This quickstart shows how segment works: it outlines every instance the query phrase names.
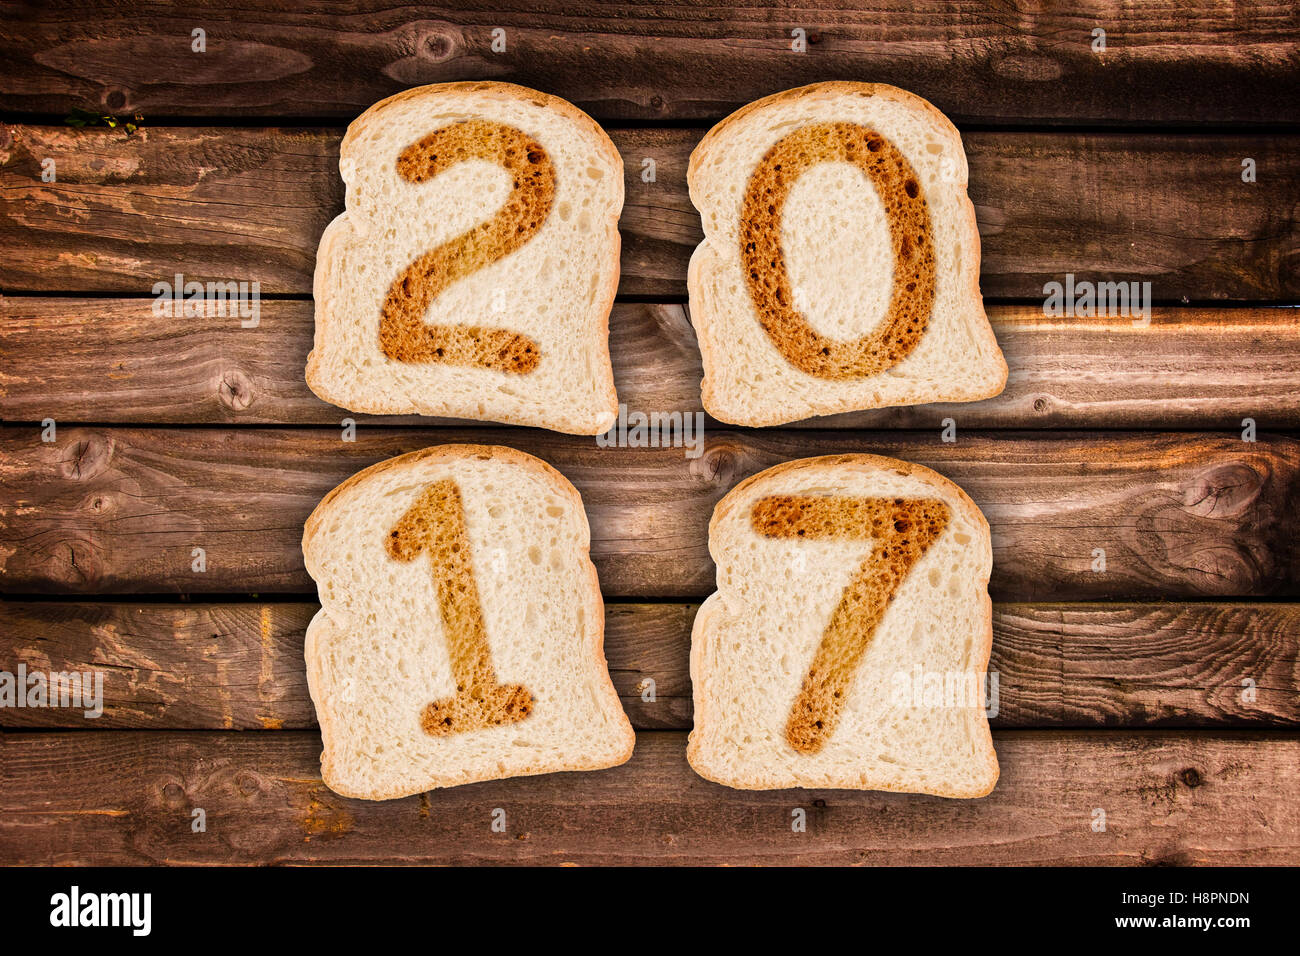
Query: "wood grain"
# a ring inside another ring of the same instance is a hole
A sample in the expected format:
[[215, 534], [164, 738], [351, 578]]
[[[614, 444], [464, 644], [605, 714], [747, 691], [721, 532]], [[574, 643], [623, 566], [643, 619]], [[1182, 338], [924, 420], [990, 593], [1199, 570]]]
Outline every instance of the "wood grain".
[[[769, 0], [736, 8], [699, 3], [648, 6], [623, 3], [463, 2], [452, 5], [397, 6], [373, 0], [349, 5], [346, 17], [328, 4], [203, 3], [186, 9], [138, 0], [126, 5], [102, 2], [40, 6], [0, 22], [0, 109], [44, 112], [79, 107], [193, 116], [352, 116], [379, 99], [413, 85], [461, 79], [494, 79], [522, 83], [568, 98], [598, 117], [649, 120], [715, 118], [767, 92], [825, 79], [868, 79], [913, 89], [959, 120], [982, 122], [1295, 122], [1300, 119], [1295, 6], [1282, 1], [1250, 3], [1089, 0], [1069, 6], [890, 0], [811, 0], [795, 10]], [[206, 53], [191, 50], [191, 30], [198, 25], [207, 30]], [[792, 52], [791, 29], [807, 30], [806, 53]], [[492, 30], [505, 29], [506, 49], [492, 51]], [[1106, 30], [1106, 50], [1093, 50], [1093, 30]]]
[[[872, 452], [931, 466], [966, 489], [991, 521], [994, 554], [992, 594], [1002, 600], [1120, 599], [1294, 595], [1298, 590], [1295, 501], [1300, 464], [1300, 441], [1263, 435], [1258, 442], [1195, 433], [1024, 436], [959, 430], [956, 443], [942, 443], [938, 429], [922, 433], [773, 431], [755, 433], [709, 430], [699, 458], [687, 457], [685, 448], [598, 448], [593, 440], [518, 429], [362, 429], [351, 443], [334, 429], [64, 428], [47, 444], [36, 427], [0, 431], [0, 588], [7, 592], [306, 593], [314, 589], [298, 549], [303, 521], [327, 491], [368, 464], [436, 443], [501, 443], [544, 458], [572, 480], [584, 498], [593, 533], [593, 555], [606, 597], [693, 596], [712, 592], [714, 569], [707, 552], [707, 524], [715, 503], [741, 479], [779, 462], [826, 453]], [[206, 572], [193, 572], [193, 548], [206, 551]], [[1105, 573], [1093, 572], [1096, 548], [1105, 550]]]
[[[998, 674], [994, 727], [1038, 727], [1300, 727], [1300, 604], [1194, 602], [1181, 604], [997, 604], [994, 609], [994, 651], [989, 671]], [[0, 603], [0, 668], [14, 674], [20, 662], [38, 673], [102, 672], [103, 714], [88, 721], [82, 708], [6, 708], [0, 711], [0, 727], [174, 729], [310, 729], [316, 726], [303, 666], [303, 635], [316, 603], [218, 603], [188, 604], [59, 602]], [[678, 603], [607, 604], [605, 648], [610, 674], [627, 713], [637, 729], [690, 729], [692, 717], [688, 656], [695, 605]]]
[[[685, 733], [641, 732], [631, 761], [614, 770], [491, 781], [380, 803], [342, 799], [322, 785], [318, 767], [320, 737], [313, 732], [230, 733], [114, 731], [0, 735], [0, 753], [7, 771], [0, 781], [0, 860], [41, 864], [274, 863], [886, 864], [1279, 865], [1300, 863], [1300, 806], [1292, 797], [1300, 783], [1300, 739], [1271, 733], [1048, 732], [1016, 731], [994, 734], [1002, 774], [993, 795], [970, 802], [900, 794], [824, 790], [748, 792], [727, 789], [696, 776], [685, 763]], [[806, 811], [807, 832], [791, 832], [793, 809]], [[206, 813], [206, 833], [192, 833], [192, 810]], [[492, 813], [505, 810], [506, 833], [491, 832]], [[1105, 832], [1094, 832], [1097, 809], [1105, 812]]]
[[[259, 281], [261, 294], [309, 292], [319, 234], [342, 206], [343, 189], [337, 170], [338, 133], [327, 130], [146, 128], [130, 137], [119, 131], [25, 126], [0, 127], [0, 240], [7, 250], [0, 267], [0, 287], [8, 290], [130, 293], [143, 296], [178, 272], [195, 281]], [[964, 137], [970, 163], [970, 190], [982, 236], [981, 286], [986, 297], [1042, 299], [1044, 284], [1071, 274], [1096, 281], [1150, 281], [1155, 301], [1294, 300], [1300, 297], [1300, 233], [1293, 212], [1300, 203], [1300, 138], [1286, 135], [1189, 135], [978, 132]], [[687, 261], [702, 233], [684, 184], [687, 156], [703, 132], [686, 129], [611, 130], [626, 165], [626, 202], [622, 217], [622, 294], [684, 298]], [[1240, 181], [1244, 157], [1257, 161], [1258, 183]], [[56, 159], [57, 182], [41, 182], [41, 161]], [[655, 183], [642, 182], [642, 158], [657, 160]]]
[[[976, 403], [899, 407], [811, 419], [798, 428], [933, 428], [947, 416], [968, 428], [1241, 428], [1243, 418], [1253, 418], [1259, 430], [1300, 427], [1300, 393], [1294, 386], [1300, 364], [1300, 310], [1286, 308], [1156, 309], [1148, 327], [1135, 327], [1130, 319], [1048, 319], [1034, 306], [992, 306], [988, 311], [1011, 371], [1007, 389], [996, 398]], [[261, 303], [258, 327], [242, 328], [238, 317], [204, 316], [162, 321], [151, 313], [152, 299], [0, 298], [0, 352], [7, 362], [0, 374], [0, 421], [38, 422], [50, 416], [60, 423], [335, 424], [352, 413], [320, 401], [307, 387], [302, 373], [314, 333], [311, 302], [271, 300]], [[639, 411], [700, 411], [700, 355], [684, 305], [627, 303], [615, 306], [610, 324], [610, 344], [620, 402]], [[354, 415], [360, 422], [411, 425], [447, 423], [452, 420]]]

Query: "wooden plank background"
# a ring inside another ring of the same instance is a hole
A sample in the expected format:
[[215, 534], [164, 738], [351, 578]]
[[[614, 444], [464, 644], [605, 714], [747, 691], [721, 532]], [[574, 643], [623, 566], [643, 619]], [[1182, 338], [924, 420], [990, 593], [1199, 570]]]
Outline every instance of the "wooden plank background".
[[[1300, 855], [1299, 742], [1293, 734], [1210, 732], [1183, 733], [1015, 731], [994, 735], [1003, 775], [993, 795], [972, 801], [855, 791], [736, 791], [708, 782], [688, 769], [682, 732], [641, 732], [632, 759], [621, 767], [596, 773], [548, 775], [469, 785], [388, 802], [349, 801], [332, 793], [318, 779], [319, 734], [298, 732], [232, 733], [81, 732], [0, 735], [0, 752], [12, 779], [0, 793], [0, 857], [17, 862], [88, 863], [550, 863], [979, 864], [1176, 865], [1249, 861], [1259, 864], [1290, 864]], [[791, 833], [791, 809], [807, 812], [807, 833]], [[490, 832], [492, 810], [506, 810], [506, 833]], [[193, 808], [206, 810], [206, 833], [191, 833]], [[1106, 811], [1106, 832], [1091, 829], [1096, 809]]]
[[[999, 674], [995, 727], [1300, 727], [1300, 697], [1294, 693], [1300, 670], [1300, 604], [1227, 602], [1137, 603], [995, 604], [992, 671]], [[104, 713], [93, 722], [94, 729], [308, 729], [316, 727], [302, 663], [303, 635], [316, 603], [111, 603], [34, 601], [0, 604], [0, 660], [20, 659], [45, 672], [104, 670]], [[666, 603], [608, 603], [604, 643], [611, 676], [630, 718], [638, 729], [690, 729], [692, 711], [687, 663], [691, 627], [698, 604]], [[87, 727], [81, 711], [60, 709], [0, 709], [0, 727]]]
[[[1111, 865], [1300, 862], [1300, 583], [1296, 502], [1300, 472], [1300, 8], [1289, 2], [1085, 0], [1072, 6], [842, 0], [748, 6], [506, 3], [429, 6], [201, 3], [189, 10], [134, 0], [0, 9], [0, 670], [101, 670], [105, 713], [93, 721], [70, 709], [0, 709], [0, 863], [1073, 863]], [[702, 450], [599, 448], [593, 440], [482, 423], [354, 415], [316, 400], [301, 378], [312, 332], [310, 283], [319, 233], [343, 205], [336, 153], [343, 126], [378, 98], [422, 82], [510, 79], [569, 98], [604, 123], [624, 158], [623, 275], [610, 328], [619, 399], [636, 410], [699, 412], [700, 362], [685, 300], [685, 264], [701, 233], [683, 181], [689, 151], [714, 121], [757, 96], [822, 78], [892, 82], [929, 98], [962, 127], [982, 245], [981, 287], [1012, 373], [1005, 393], [987, 402], [866, 411], [757, 431], [707, 421]], [[611, 676], [639, 735], [632, 762], [615, 770], [484, 783], [381, 804], [342, 799], [324, 787], [301, 655], [304, 626], [318, 607], [297, 546], [303, 520], [326, 490], [369, 463], [447, 440], [509, 444], [551, 461], [583, 492], [605, 601]], [[969, 490], [993, 526], [999, 787], [982, 801], [834, 791], [735, 792], [695, 777], [683, 759], [692, 708], [687, 658], [692, 617], [714, 584], [705, 528], [714, 503], [743, 477], [788, 459], [858, 449], [928, 464]], [[262, 297], [257, 328], [223, 316], [154, 317], [151, 286], [180, 272], [188, 279], [258, 281]], [[1151, 281], [1152, 319], [1044, 317], [1043, 285], [1069, 274], [1101, 281]], [[138, 133], [64, 125], [71, 109], [145, 114]], [[190, 833], [192, 808], [208, 811], [208, 834]], [[792, 808], [808, 810], [808, 833], [790, 833]], [[507, 809], [507, 834], [489, 830], [492, 808]], [[790, 50], [793, 28], [807, 30], [807, 53]], [[207, 571], [191, 571], [193, 547], [206, 549]], [[206, 30], [207, 52], [191, 51], [193, 28]], [[490, 51], [492, 29], [506, 30], [506, 51]], [[342, 419], [358, 421], [356, 441], [342, 441]], [[942, 419], [955, 420], [957, 441], [941, 441]], [[641, 181], [642, 158], [656, 160], [655, 181]]]
[[[1300, 310], [1289, 308], [1156, 308], [1149, 326], [1137, 327], [1129, 317], [1045, 319], [1039, 306], [993, 305], [987, 311], [1011, 371], [1007, 387], [998, 397], [979, 402], [897, 407], [813, 418], [796, 428], [936, 428], [948, 416], [965, 428], [1213, 428], [1239, 433], [1247, 416], [1262, 430], [1300, 427], [1300, 391], [1295, 385], [1300, 363]], [[3, 420], [20, 422], [61, 421], [109, 423], [336, 425], [346, 416], [365, 424], [425, 425], [429, 418], [356, 415], [316, 399], [300, 374], [312, 345], [312, 302], [263, 300], [257, 328], [242, 328], [238, 317], [200, 315], [162, 322], [152, 314], [153, 299], [12, 296], [0, 299], [0, 353], [8, 357], [8, 369], [0, 369]], [[700, 412], [701, 362], [685, 305], [619, 303], [610, 320], [610, 345], [619, 400], [631, 409]]]
[[[343, 187], [337, 171], [338, 131], [224, 128], [208, 129], [144, 128], [129, 138], [120, 131], [17, 125], [0, 128], [0, 237], [9, 252], [0, 263], [0, 287], [12, 290], [72, 290], [149, 295], [154, 283], [180, 272], [194, 280], [257, 280], [263, 294], [309, 294], [318, 236], [343, 206]], [[1062, 280], [1065, 274], [1152, 282], [1152, 294], [1159, 302], [1294, 299], [1300, 297], [1300, 253], [1294, 241], [1295, 208], [1300, 207], [1300, 135], [1256, 134], [1044, 133], [974, 132], [964, 137], [970, 168], [970, 194], [982, 235], [981, 288], [985, 297], [1042, 299], [1044, 282]], [[621, 295], [685, 298], [686, 261], [703, 234], [684, 183], [687, 160], [703, 129], [608, 129], [624, 159], [626, 202], [619, 226], [623, 242]], [[1258, 182], [1242, 182], [1242, 158], [1256, 160]], [[42, 183], [40, 163], [53, 157], [58, 181]], [[655, 182], [642, 182], [642, 158], [656, 159]]]
[[[332, 4], [199, 2], [182, 10], [169, 3], [136, 1], [41, 5], [38, 13], [6, 17], [0, 37], [0, 109], [43, 113], [90, 105], [116, 112], [207, 117], [325, 117], [349, 120], [384, 96], [424, 83], [477, 78], [519, 82], [568, 98], [600, 119], [712, 121], [762, 95], [819, 80], [868, 78], [914, 90], [959, 122], [1098, 124], [1300, 122], [1300, 83], [1298, 79], [1300, 12], [1287, 0], [1240, 4], [1225, 0], [1080, 0], [1065, 6], [934, 0], [805, 0], [796, 11], [772, 0], [731, 7], [697, 2], [654, 5], [519, 0], [409, 6], [362, 0], [343, 17]], [[807, 53], [791, 52], [791, 29], [807, 30]], [[191, 51], [194, 27], [207, 29], [207, 52]], [[492, 30], [506, 30], [506, 50], [491, 51]], [[1097, 27], [1108, 34], [1104, 53], [1092, 49]]]
[[[438, 442], [501, 443], [540, 457], [567, 475], [582, 495], [592, 529], [592, 554], [606, 595], [622, 597], [702, 596], [713, 591], [714, 569], [707, 548], [707, 523], [718, 500], [740, 480], [782, 461], [821, 454], [868, 452], [924, 464], [959, 483], [981, 507], [993, 530], [994, 567], [989, 589], [995, 598], [1013, 600], [1296, 595], [1300, 445], [1295, 438], [1265, 435], [1256, 440], [1183, 433], [1052, 434], [1025, 438], [1012, 433], [961, 433], [953, 444], [933, 433], [756, 431], [709, 432], [704, 454], [691, 460], [679, 449], [603, 449], [590, 439], [519, 429], [374, 430], [345, 442], [340, 429], [97, 429], [65, 427], [55, 443], [43, 443], [36, 428], [0, 432], [0, 581], [9, 592], [156, 593], [301, 592], [313, 589], [300, 549], [302, 525], [325, 493], [364, 466]], [[196, 546], [206, 551], [206, 571], [191, 571]], [[1105, 573], [1092, 571], [1095, 548], [1105, 550]]]

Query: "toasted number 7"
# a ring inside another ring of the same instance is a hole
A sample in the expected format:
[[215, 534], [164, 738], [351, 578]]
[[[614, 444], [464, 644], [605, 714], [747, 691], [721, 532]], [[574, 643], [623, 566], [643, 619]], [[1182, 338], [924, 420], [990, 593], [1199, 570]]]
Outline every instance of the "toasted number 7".
[[471, 730], [521, 721], [531, 713], [533, 698], [523, 686], [498, 684], [492, 662], [473, 566], [462, 500], [456, 482], [447, 478], [431, 484], [391, 530], [386, 545], [388, 555], [402, 562], [415, 560], [422, 552], [428, 552], [456, 688], [454, 696], [427, 704], [420, 717], [424, 731], [433, 736], [448, 736]]
[[397, 159], [397, 173], [411, 183], [423, 183], [462, 161], [479, 158], [500, 164], [513, 179], [509, 198], [495, 216], [415, 259], [398, 276], [385, 296], [380, 325], [380, 346], [385, 355], [397, 361], [412, 363], [439, 363], [517, 373], [531, 372], [541, 359], [539, 345], [527, 336], [505, 330], [468, 325], [430, 325], [422, 319], [432, 301], [453, 283], [508, 255], [528, 242], [545, 223], [556, 195], [556, 170], [546, 150], [536, 140], [511, 126], [483, 120], [470, 120], [438, 129], [404, 149]]
[[753, 506], [750, 517], [755, 531], [767, 537], [812, 540], [835, 538], [873, 541], [875, 545], [844, 592], [824, 632], [813, 661], [791, 709], [786, 726], [786, 739], [798, 753], [816, 754], [832, 735], [845, 699], [860, 662], [891, 600], [914, 565], [946, 528], [951, 514], [946, 503], [935, 499], [780, 495], [761, 498]]

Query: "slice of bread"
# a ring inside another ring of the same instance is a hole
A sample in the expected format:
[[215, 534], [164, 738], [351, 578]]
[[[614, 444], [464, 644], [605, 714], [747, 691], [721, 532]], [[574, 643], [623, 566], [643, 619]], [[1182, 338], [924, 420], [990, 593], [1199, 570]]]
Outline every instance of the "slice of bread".
[[308, 682], [323, 737], [322, 772], [326, 785], [344, 796], [385, 799], [482, 780], [566, 770], [593, 770], [622, 764], [631, 756], [635, 736], [611, 683], [603, 653], [604, 615], [596, 572], [589, 558], [589, 527], [579, 492], [554, 468], [522, 452], [497, 446], [440, 445], [370, 466], [331, 491], [308, 518], [302, 538], [306, 567], [317, 584], [322, 607], [308, 627], [305, 648]]
[[992, 565], [989, 528], [981, 512], [959, 487], [924, 467], [873, 455], [840, 455], [794, 461], [771, 468], [742, 482], [718, 503], [709, 527], [709, 547], [717, 566], [717, 590], [700, 608], [693, 627], [690, 664], [695, 710], [687, 757], [697, 774], [739, 789], [853, 788], [974, 797], [990, 793], [999, 774], [985, 710], [983, 679], [991, 650], [991, 605], [986, 588]]
[[985, 315], [978, 285], [981, 244], [967, 190], [967, 162], [958, 132], [939, 111], [922, 98], [887, 85], [829, 81], [788, 91], [753, 102], [717, 124], [692, 152], [688, 173], [691, 200], [701, 213], [705, 238], [692, 256], [688, 276], [690, 311], [704, 360], [703, 405], [719, 421], [748, 426], [770, 426], [814, 416], [894, 405], [978, 400], [998, 394], [1005, 385], [1008, 369]]
[[608, 319], [619, 277], [620, 238], [617, 228], [624, 192], [622, 160], [611, 140], [591, 118], [562, 99], [509, 83], [445, 83], [412, 89], [377, 103], [351, 124], [341, 144], [339, 168], [346, 185], [346, 210], [327, 227], [320, 241], [314, 279], [315, 341], [305, 369], [308, 386], [324, 400], [361, 413], [406, 413], [497, 421], [586, 435], [603, 434], [615, 420], [618, 406], [608, 348]]

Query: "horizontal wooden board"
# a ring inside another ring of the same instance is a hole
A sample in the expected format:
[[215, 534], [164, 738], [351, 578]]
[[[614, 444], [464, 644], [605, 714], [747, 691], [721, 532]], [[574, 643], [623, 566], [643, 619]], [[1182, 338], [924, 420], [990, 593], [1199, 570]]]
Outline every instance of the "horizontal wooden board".
[[[309, 293], [319, 234], [342, 207], [343, 190], [337, 167], [338, 132], [313, 130], [146, 128], [132, 136], [116, 131], [23, 125], [0, 128], [0, 239], [7, 252], [0, 264], [0, 287], [10, 290], [150, 293], [155, 283], [180, 273], [195, 281], [259, 281], [261, 293]], [[970, 190], [982, 236], [981, 285], [986, 297], [1043, 299], [1043, 286], [1070, 273], [1095, 281], [1149, 281], [1155, 301], [1300, 299], [1300, 247], [1294, 210], [1300, 203], [1300, 137], [1284, 135], [1187, 135], [976, 132], [964, 137], [970, 161]], [[689, 129], [611, 130], [626, 165], [626, 202], [620, 225], [623, 244], [621, 294], [684, 298], [687, 260], [702, 234], [685, 185], [686, 158], [703, 132]], [[1258, 182], [1242, 183], [1242, 159], [1256, 160]], [[42, 160], [55, 159], [56, 182], [41, 182]], [[644, 158], [656, 161], [655, 182], [642, 181]]]
[[[946, 417], [973, 428], [1148, 427], [1240, 428], [1247, 416], [1262, 430], [1300, 427], [1300, 393], [1295, 384], [1300, 363], [1300, 308], [1156, 308], [1149, 326], [1136, 328], [1130, 319], [1047, 319], [1036, 306], [991, 306], [989, 315], [1011, 370], [1006, 391], [989, 401], [880, 409], [809, 420], [802, 428], [934, 427]], [[262, 302], [257, 327], [243, 328], [238, 317], [211, 315], [161, 320], [152, 313], [152, 299], [0, 298], [0, 353], [7, 359], [0, 373], [0, 420], [117, 423], [335, 424], [353, 414], [319, 400], [307, 387], [302, 372], [313, 336], [312, 302], [273, 300]], [[628, 303], [615, 306], [610, 323], [610, 345], [620, 401], [638, 411], [700, 411], [701, 360], [685, 305]], [[392, 424], [446, 424], [447, 420], [354, 415], [358, 421]]]
[[[901, 794], [825, 790], [746, 792], [721, 787], [693, 774], [685, 760], [685, 733], [642, 732], [630, 762], [610, 770], [485, 782], [381, 803], [344, 799], [326, 789], [319, 777], [320, 738], [315, 732], [233, 733], [115, 731], [0, 734], [0, 861], [30, 864], [464, 863], [935, 864], [1063, 864], [1094, 865], [1295, 864], [1300, 862], [1300, 739], [1273, 733], [1044, 732], [1014, 731], [995, 734], [1002, 776], [990, 797], [965, 801]], [[192, 811], [205, 810], [206, 832], [192, 832]], [[806, 813], [806, 832], [792, 832], [792, 810]], [[496, 809], [505, 810], [506, 833], [490, 829]]]
[[[574, 483], [583, 496], [592, 527], [594, 559], [607, 597], [694, 596], [712, 591], [714, 569], [707, 552], [707, 524], [715, 503], [743, 478], [779, 462], [826, 453], [871, 452], [929, 465], [964, 487], [987, 514], [993, 532], [993, 595], [1009, 601], [1294, 595], [1298, 592], [1296, 495], [1300, 469], [1300, 441], [1266, 435], [1251, 443], [1235, 435], [1110, 433], [1040, 437], [958, 430], [955, 443], [942, 443], [939, 429], [919, 433], [708, 430], [698, 458], [684, 448], [599, 448], [594, 440], [519, 429], [362, 429], [351, 443], [336, 429], [62, 428], [53, 443], [42, 443], [38, 427], [0, 431], [0, 588], [7, 592], [304, 593], [314, 590], [299, 549], [303, 521], [327, 491], [366, 465], [429, 445], [449, 442], [500, 443], [547, 459]], [[206, 571], [193, 572], [194, 548], [206, 551]], [[1104, 551], [1105, 571], [1094, 571], [1097, 549]]]
[[[998, 676], [991, 714], [994, 727], [1300, 727], [1300, 604], [1194, 602], [1181, 604], [997, 604], [994, 609], [994, 641], [990, 671]], [[102, 673], [102, 714], [88, 720], [84, 708], [0, 708], [0, 727], [176, 729], [308, 729], [316, 726], [303, 666], [303, 635], [316, 603], [160, 604], [59, 602], [0, 602], [0, 669], [16, 674], [20, 663], [37, 673]], [[611, 677], [630, 718], [637, 729], [689, 729], [692, 714], [688, 656], [695, 605], [612, 603], [606, 606], [605, 651]]]
[[[1296, 9], [1284, 0], [1240, 5], [1219, 0], [1172, 4], [1158, 0], [1095, 0], [1066, 6], [860, 0], [848, 8], [836, 0], [810, 0], [793, 9], [772, 0], [735, 7], [688, 3], [649, 6], [624, 3], [464, 2], [436, 7], [391, 5], [374, 0], [349, 5], [345, 15], [329, 4], [229, 3], [188, 9], [140, 0], [127, 5], [102, 2], [57, 7], [33, 6], [21, 19], [0, 21], [0, 109], [43, 112], [77, 107], [194, 116], [352, 116], [384, 96], [421, 83], [489, 79], [521, 83], [566, 97], [600, 118], [667, 119], [717, 117], [762, 94], [825, 79], [869, 80], [896, 84], [927, 97], [958, 120], [982, 122], [1264, 122], [1300, 120]], [[191, 37], [196, 25], [206, 29], [205, 51], [195, 53]], [[807, 45], [795, 52], [794, 28], [805, 30]], [[1097, 28], [1105, 30], [1105, 49], [1096, 48]]]

